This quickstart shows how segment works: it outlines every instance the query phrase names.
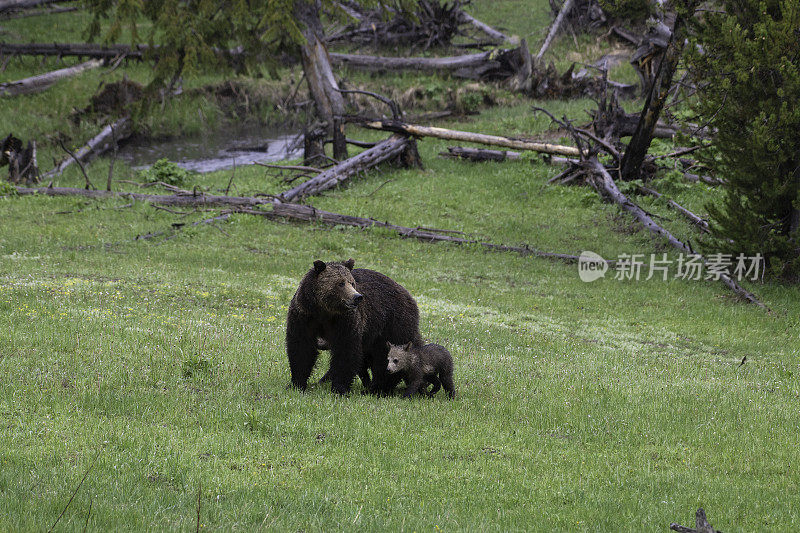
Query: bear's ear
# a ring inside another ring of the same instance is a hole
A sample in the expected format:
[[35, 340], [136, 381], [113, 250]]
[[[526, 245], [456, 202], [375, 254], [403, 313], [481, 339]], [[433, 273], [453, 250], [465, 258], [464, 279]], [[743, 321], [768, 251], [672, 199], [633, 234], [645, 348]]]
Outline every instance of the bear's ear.
[[318, 260], [314, 261], [314, 268], [317, 274], [318, 274], [325, 270], [326, 266], [326, 263], [322, 261]]
[[405, 351], [409, 351], [411, 350], [413, 341], [409, 341], [404, 347]]
[[350, 270], [352, 270], [354, 266], [354, 259], [350, 258], [343, 264]]
[[391, 350], [392, 346], [391, 342], [387, 341], [386, 344], [387, 349]]

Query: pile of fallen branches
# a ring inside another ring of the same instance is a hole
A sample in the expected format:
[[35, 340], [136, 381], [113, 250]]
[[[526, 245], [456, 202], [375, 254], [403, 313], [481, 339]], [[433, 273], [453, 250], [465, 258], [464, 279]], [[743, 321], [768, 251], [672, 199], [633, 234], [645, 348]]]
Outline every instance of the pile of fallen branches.
[[342, 6], [355, 23], [327, 37], [328, 43], [337, 43], [341, 42], [378, 47], [413, 46], [425, 50], [437, 46], [449, 46], [454, 36], [460, 35], [459, 26], [461, 22], [461, 1], [443, 2], [436, 0], [419, 0], [413, 13], [405, 13], [382, 3], [375, 9], [367, 9], [355, 2], [342, 2]]
[[[590, 131], [576, 127], [567, 120], [559, 120], [543, 109], [535, 108], [545, 113], [562, 128], [569, 132], [579, 149], [579, 159], [570, 161], [566, 170], [554, 178], [551, 182], [580, 182], [588, 184], [596, 190], [601, 197], [616, 204], [630, 215], [655, 236], [680, 251], [695, 257], [706, 266], [710, 264], [708, 260], [692, 248], [690, 244], [679, 239], [655, 221], [654, 217], [618, 188], [615, 177], [620, 178], [623, 155], [618, 147], [619, 141], [612, 141], [610, 137], [601, 138]], [[723, 273], [717, 278], [742, 299], [765, 308], [755, 295], [742, 287], [730, 276]], [[708, 232], [708, 225], [705, 220], [679, 204], [670, 200], [668, 205], [686, 217], [702, 231]], [[661, 198], [661, 193], [644, 186], [640, 192]], [[601, 154], [607, 162], [601, 164]]]

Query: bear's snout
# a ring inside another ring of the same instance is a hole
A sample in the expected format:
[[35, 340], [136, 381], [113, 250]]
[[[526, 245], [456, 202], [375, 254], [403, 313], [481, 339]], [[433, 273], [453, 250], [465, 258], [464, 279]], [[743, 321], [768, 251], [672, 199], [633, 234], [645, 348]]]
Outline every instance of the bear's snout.
[[358, 293], [357, 293], [353, 296], [353, 300], [352, 300], [354, 305], [358, 305], [363, 299], [364, 298], [362, 294]]

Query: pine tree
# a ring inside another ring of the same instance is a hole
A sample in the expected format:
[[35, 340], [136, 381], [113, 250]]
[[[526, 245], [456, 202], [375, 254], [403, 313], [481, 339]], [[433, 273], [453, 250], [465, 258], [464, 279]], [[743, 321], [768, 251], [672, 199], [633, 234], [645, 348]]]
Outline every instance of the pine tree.
[[[244, 69], [265, 65], [274, 75], [278, 64], [275, 58], [283, 51], [295, 51], [304, 41], [302, 24], [295, 15], [296, 5], [312, 4], [318, 9], [332, 5], [332, 1], [312, 2], [289, 0], [248, 1], [240, 0], [221, 2], [209, 0], [86, 0], [94, 17], [88, 29], [89, 39], [99, 38], [106, 43], [118, 43], [124, 29], [129, 29], [131, 44], [146, 43], [150, 46], [149, 56], [155, 63], [153, 84], [163, 84], [185, 72], [192, 72], [213, 67], [225, 68], [235, 64]], [[139, 28], [146, 19], [148, 28], [144, 35], [140, 35]], [[235, 61], [231, 61], [230, 51], [236, 51]]]
[[706, 13], [702, 19], [695, 22], [696, 41], [688, 58], [688, 65], [700, 88], [695, 106], [699, 121], [716, 130], [711, 151], [705, 155], [706, 161], [724, 181], [724, 200], [708, 207], [717, 239], [714, 247], [751, 256], [760, 253], [765, 256], [771, 272], [788, 279], [800, 279], [800, 108], [797, 104], [800, 99], [800, 4], [795, 0], [722, 0], [720, 9]]

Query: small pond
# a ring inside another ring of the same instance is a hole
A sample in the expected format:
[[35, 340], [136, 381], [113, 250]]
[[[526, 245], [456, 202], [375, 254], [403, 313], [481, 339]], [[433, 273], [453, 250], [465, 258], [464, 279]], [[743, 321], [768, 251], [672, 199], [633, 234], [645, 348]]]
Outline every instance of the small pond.
[[302, 157], [303, 149], [302, 135], [295, 133], [259, 127], [219, 129], [212, 134], [203, 136], [178, 138], [163, 140], [133, 140], [121, 146], [118, 155], [120, 159], [125, 161], [134, 169], [145, 169], [160, 159], [165, 158], [188, 170], [204, 173], [216, 171], [259, 162], [269, 162]]

